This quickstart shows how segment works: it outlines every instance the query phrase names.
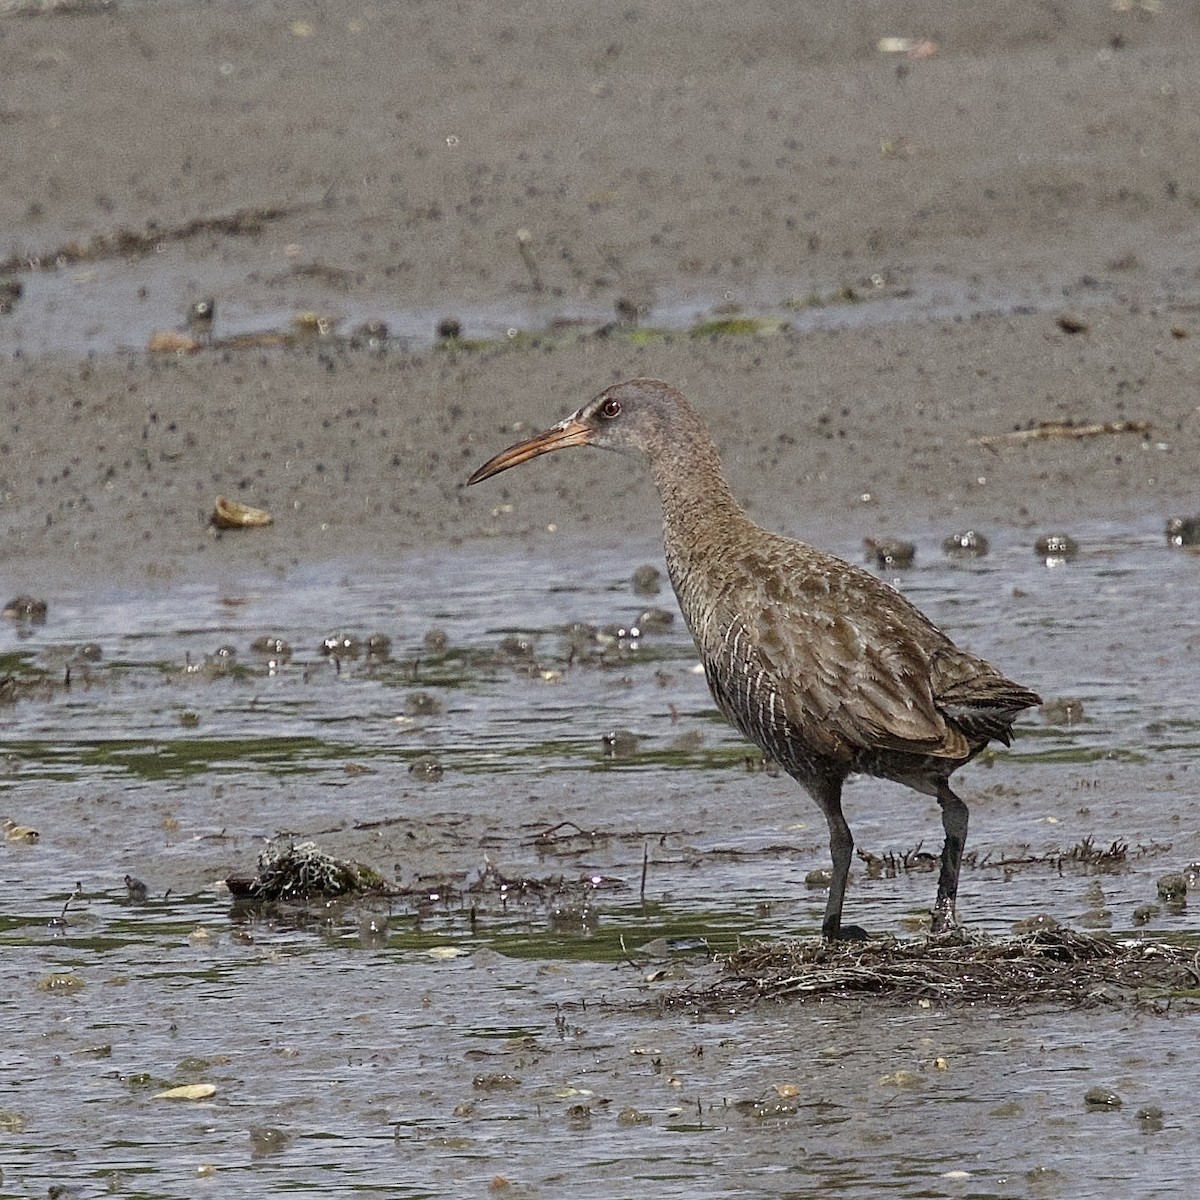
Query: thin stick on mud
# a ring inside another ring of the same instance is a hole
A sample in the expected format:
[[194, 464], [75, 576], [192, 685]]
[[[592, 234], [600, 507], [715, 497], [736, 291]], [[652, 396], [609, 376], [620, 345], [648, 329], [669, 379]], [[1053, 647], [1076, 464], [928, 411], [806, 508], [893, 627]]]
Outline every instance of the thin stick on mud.
[[644, 842], [643, 853], [643, 859], [641, 875], [639, 895], [641, 904], [645, 905], [645, 897], [649, 858], [648, 849], [648, 844]]

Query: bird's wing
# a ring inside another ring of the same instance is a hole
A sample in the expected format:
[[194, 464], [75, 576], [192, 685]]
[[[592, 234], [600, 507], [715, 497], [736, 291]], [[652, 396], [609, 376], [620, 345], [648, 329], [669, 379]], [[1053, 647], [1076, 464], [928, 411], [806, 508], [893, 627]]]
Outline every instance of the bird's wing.
[[791, 721], [819, 728], [852, 751], [893, 751], [953, 758], [965, 756], [969, 750], [964, 736], [947, 722], [936, 704], [930, 679], [928, 650], [917, 636], [893, 623], [858, 620], [852, 613], [768, 609], [759, 615], [761, 654], [772, 675], [784, 681], [785, 704]]
[[796, 561], [796, 544], [780, 540], [778, 552], [756, 552], [735, 564], [726, 563], [727, 618], [719, 622], [720, 644], [711, 647], [709, 677], [719, 701], [740, 727], [762, 745], [761, 738], [730, 710], [745, 711], [751, 695], [775, 696], [772, 714], [817, 751], [844, 760], [862, 751], [893, 751], [950, 758], [964, 757], [970, 752], [965, 736], [938, 708], [932, 676], [932, 657], [953, 645], [908, 601], [869, 573], [804, 546], [802, 561]]

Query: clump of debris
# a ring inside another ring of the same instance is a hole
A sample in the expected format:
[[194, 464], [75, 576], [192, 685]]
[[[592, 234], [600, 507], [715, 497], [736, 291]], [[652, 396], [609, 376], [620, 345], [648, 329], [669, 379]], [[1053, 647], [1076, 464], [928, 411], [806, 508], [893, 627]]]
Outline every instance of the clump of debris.
[[1053, 927], [1016, 937], [1000, 938], [962, 931], [910, 942], [891, 940], [854, 943], [794, 942], [762, 943], [743, 947], [718, 960], [723, 972], [716, 982], [678, 993], [671, 1002], [702, 1005], [789, 1000], [805, 1001], [873, 997], [889, 1002], [924, 1003], [940, 1007], [968, 1004], [1011, 1006], [1038, 1004], [1088, 1008], [1115, 1003], [1146, 1003], [1157, 1006], [1200, 999], [1200, 949], [1141, 938], [1119, 939]]
[[268, 902], [305, 903], [361, 894], [388, 895], [391, 888], [378, 873], [366, 866], [337, 859], [321, 850], [311, 841], [296, 843], [286, 839], [276, 839], [258, 857], [258, 872], [253, 878], [231, 877], [225, 881], [232, 895], [240, 899]]

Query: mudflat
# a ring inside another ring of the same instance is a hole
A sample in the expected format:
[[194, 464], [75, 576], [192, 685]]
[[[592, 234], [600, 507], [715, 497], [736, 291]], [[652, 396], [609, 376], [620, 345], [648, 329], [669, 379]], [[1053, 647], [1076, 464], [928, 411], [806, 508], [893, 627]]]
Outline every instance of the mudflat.
[[[1190, 5], [966, 6], [947, 0], [902, 5], [829, 2], [803, 8], [762, 3], [681, 11], [660, 5], [401, 6], [353, 11], [296, 4], [9, 6], [1, 19], [5, 169], [0, 180], [0, 261], [25, 293], [0, 320], [2, 548], [10, 588], [119, 573], [124, 580], [289, 565], [317, 556], [396, 554], [496, 532], [542, 537], [647, 531], [647, 487], [635, 467], [590, 454], [465, 493], [464, 476], [515, 433], [554, 420], [620, 376], [659, 375], [682, 387], [711, 420], [737, 492], [762, 521], [817, 540], [832, 528], [903, 534], [930, 521], [1040, 523], [1170, 512], [1193, 505], [1200, 419], [1193, 382], [1200, 284], [1196, 263], [1200, 162], [1193, 97], [1200, 14]], [[342, 332], [371, 315], [416, 331], [376, 353], [334, 335], [246, 347], [222, 335], [284, 326], [303, 310], [326, 315]], [[146, 353], [147, 330], [181, 327], [189, 302], [215, 297], [214, 343], [187, 357]], [[270, 530], [218, 538], [204, 524], [218, 492], [272, 511]], [[1127, 424], [1093, 437], [980, 442], [1043, 421]], [[787, 322], [774, 336], [688, 330], [733, 308]], [[437, 318], [458, 317], [463, 338], [436, 346]], [[605, 331], [617, 308], [640, 319]]]

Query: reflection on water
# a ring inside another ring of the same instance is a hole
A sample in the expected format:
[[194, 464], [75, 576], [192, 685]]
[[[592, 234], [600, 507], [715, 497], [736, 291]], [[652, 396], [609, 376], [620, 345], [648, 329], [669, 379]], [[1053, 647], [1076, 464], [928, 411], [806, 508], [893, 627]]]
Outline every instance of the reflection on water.
[[[675, 611], [670, 596], [637, 597], [628, 582], [633, 564], [658, 558], [651, 545], [579, 548], [533, 562], [493, 547], [420, 561], [316, 570], [241, 587], [52, 595], [45, 626], [0, 628], [0, 655], [15, 701], [2, 707], [1, 814], [41, 835], [0, 847], [0, 974], [7, 1017], [0, 1122], [5, 1191], [177, 1195], [372, 1191], [401, 1194], [734, 1195], [1087, 1195], [1104, 1183], [1166, 1196], [1186, 1191], [1198, 1105], [1190, 1078], [1191, 1020], [1130, 1012], [1005, 1014], [829, 1003], [718, 1015], [659, 1009], [656, 998], [708, 972], [704, 951], [750, 936], [814, 935], [825, 897], [802, 886], [805, 873], [828, 862], [823, 821], [795, 784], [763, 767], [715, 714], [681, 623], [632, 639], [627, 632], [649, 604]], [[989, 558], [950, 562], [932, 533], [899, 585], [953, 635], [1050, 699], [1077, 701], [1025, 720], [1014, 748], [960, 773], [973, 821], [960, 908], [972, 925], [999, 933], [1041, 911], [1082, 927], [1132, 931], [1135, 907], [1156, 901], [1156, 879], [1200, 857], [1192, 777], [1200, 748], [1198, 558], [1165, 548], [1157, 518], [1141, 529], [1080, 528], [1081, 557], [1053, 570], [1038, 562], [1025, 535], [993, 531]], [[267, 839], [282, 832], [370, 865], [406, 888], [404, 896], [301, 914], [234, 907], [214, 881], [251, 871]], [[935, 803], [865, 779], [847, 787], [847, 810], [860, 847], [880, 856], [940, 845]], [[858, 868], [847, 900], [852, 921], [905, 935], [933, 897], [934, 877], [916, 869], [872, 878]], [[391, 656], [327, 657], [319, 646], [333, 632], [360, 638], [388, 634]], [[1125, 860], [1096, 869], [1056, 857], [1085, 839], [1126, 845]], [[1159, 936], [1194, 936], [1195, 916], [1164, 903], [1148, 927]], [[1125, 1102], [1117, 1112], [1088, 1111], [1082, 1096], [1094, 1084], [1113, 1088]], [[184, 1083], [213, 1083], [209, 1101], [154, 1099]], [[264, 635], [288, 640], [292, 657], [251, 651]], [[444, 767], [439, 781], [409, 770], [431, 755]], [[126, 873], [147, 883], [144, 903], [124, 885]]]

